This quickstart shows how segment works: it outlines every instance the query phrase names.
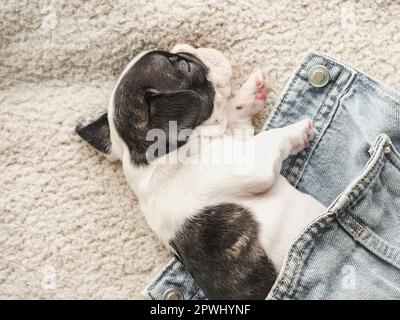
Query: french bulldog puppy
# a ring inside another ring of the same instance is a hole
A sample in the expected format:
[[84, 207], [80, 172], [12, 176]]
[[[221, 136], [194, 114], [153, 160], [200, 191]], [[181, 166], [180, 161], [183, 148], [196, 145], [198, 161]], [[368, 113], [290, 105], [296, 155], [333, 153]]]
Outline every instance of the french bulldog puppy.
[[[283, 264], [286, 253], [300, 232], [314, 219], [325, 211], [325, 207], [313, 198], [295, 189], [280, 173], [282, 162], [291, 154], [295, 154], [304, 148], [312, 131], [312, 121], [307, 119], [286, 127], [262, 132], [254, 136], [251, 117], [265, 106], [264, 75], [258, 70], [251, 74], [237, 93], [231, 98], [231, 66], [222, 53], [213, 49], [193, 47], [189, 45], [177, 45], [170, 51], [150, 50], [137, 55], [122, 72], [112, 93], [107, 112], [93, 122], [77, 124], [76, 131], [83, 139], [111, 160], [120, 160], [128, 182], [138, 198], [140, 206], [150, 226], [168, 248], [181, 260], [208, 298], [213, 299], [265, 299]], [[240, 161], [231, 157], [239, 149]], [[215, 154], [218, 161], [209, 161]]]

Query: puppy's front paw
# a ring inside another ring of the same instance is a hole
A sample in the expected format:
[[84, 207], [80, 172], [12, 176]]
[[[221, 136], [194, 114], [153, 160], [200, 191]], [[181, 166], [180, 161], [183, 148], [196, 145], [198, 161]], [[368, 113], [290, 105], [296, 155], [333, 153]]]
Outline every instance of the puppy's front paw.
[[292, 150], [291, 154], [295, 154], [299, 152], [305, 148], [308, 144], [311, 134], [312, 134], [313, 124], [311, 119], [304, 119], [294, 124], [289, 127], [290, 132], [289, 139], [292, 146]]
[[257, 113], [262, 110], [265, 106], [266, 92], [264, 83], [265, 81], [265, 77], [261, 70], [257, 68], [248, 78], [241, 88], [237, 96], [237, 101], [236, 110], [244, 114], [251, 116]]

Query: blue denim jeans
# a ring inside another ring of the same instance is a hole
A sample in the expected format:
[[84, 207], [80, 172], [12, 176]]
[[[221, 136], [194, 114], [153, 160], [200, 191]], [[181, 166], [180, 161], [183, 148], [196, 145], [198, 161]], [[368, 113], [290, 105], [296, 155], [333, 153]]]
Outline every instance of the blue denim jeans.
[[[306, 117], [313, 118], [314, 133], [306, 150], [285, 160], [281, 172], [291, 184], [301, 191], [309, 194], [328, 207], [327, 211], [309, 225], [299, 236], [288, 253], [283, 267], [267, 299], [400, 299], [400, 153], [400, 99], [400, 95], [355, 68], [320, 53], [310, 52], [292, 77], [263, 129], [283, 127]], [[181, 293], [184, 299], [206, 299], [205, 295], [179, 262], [173, 259], [159, 275], [145, 288], [145, 297], [153, 299], [162, 299], [167, 289], [174, 289]], [[318, 65], [327, 68], [330, 80], [322, 86], [316, 86], [310, 81], [309, 72], [311, 68]]]

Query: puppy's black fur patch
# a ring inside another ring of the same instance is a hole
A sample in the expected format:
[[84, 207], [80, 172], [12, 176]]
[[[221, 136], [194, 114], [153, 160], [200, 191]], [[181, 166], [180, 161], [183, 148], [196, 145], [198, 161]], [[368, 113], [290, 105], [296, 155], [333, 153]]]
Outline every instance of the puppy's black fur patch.
[[129, 148], [132, 162], [138, 165], [148, 164], [146, 153], [149, 147], [155, 141], [146, 141], [146, 135], [150, 129], [160, 129], [164, 131], [166, 138], [166, 154], [186, 142], [184, 141], [170, 145], [170, 140], [174, 140], [177, 136], [169, 137], [169, 121], [177, 121], [178, 135], [181, 130], [188, 129], [193, 129], [201, 124], [212, 115], [215, 91], [207, 78], [209, 70], [202, 62], [190, 54], [184, 53], [173, 54], [165, 51], [151, 51], [140, 58], [124, 76], [115, 92], [114, 103], [114, 119], [117, 131]]
[[110, 151], [111, 144], [110, 135], [109, 122], [108, 124], [107, 112], [106, 114], [101, 115], [98, 119], [85, 126], [80, 123], [77, 125], [75, 130], [80, 137], [87, 142], [93, 147], [99, 151], [108, 154]]
[[249, 210], [233, 203], [225, 203], [219, 205], [208, 207], [186, 222], [170, 244], [207, 297], [211, 299], [265, 299], [277, 276], [275, 269], [258, 240], [259, 227]]

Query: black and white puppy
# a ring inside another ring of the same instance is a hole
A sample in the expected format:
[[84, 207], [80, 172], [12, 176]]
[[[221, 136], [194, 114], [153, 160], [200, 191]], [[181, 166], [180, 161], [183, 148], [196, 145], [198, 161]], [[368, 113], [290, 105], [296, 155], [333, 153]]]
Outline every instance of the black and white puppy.
[[[311, 197], [296, 190], [279, 174], [282, 162], [285, 158], [302, 150], [312, 129], [312, 122], [307, 119], [284, 128], [271, 130], [255, 135], [237, 135], [235, 130], [252, 129], [251, 116], [263, 108], [265, 100], [264, 79], [260, 70], [251, 74], [236, 95], [230, 100], [231, 67], [226, 58], [217, 50], [177, 44], [171, 52], [154, 50], [141, 53], [130, 62], [121, 75], [112, 93], [107, 113], [91, 123], [77, 126], [76, 131], [86, 141], [111, 159], [121, 159], [126, 178], [139, 200], [140, 206], [150, 226], [170, 250], [179, 257], [208, 298], [215, 299], [264, 299], [273, 285], [289, 247], [310, 221], [325, 211], [325, 207]], [[232, 150], [243, 150], [240, 163], [232, 160]], [[219, 161], [209, 161], [216, 154]]]

